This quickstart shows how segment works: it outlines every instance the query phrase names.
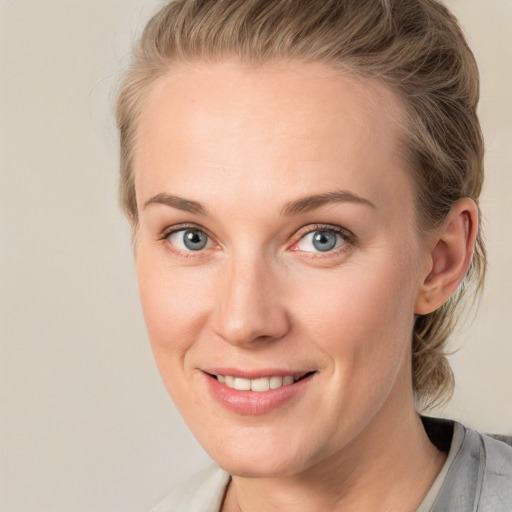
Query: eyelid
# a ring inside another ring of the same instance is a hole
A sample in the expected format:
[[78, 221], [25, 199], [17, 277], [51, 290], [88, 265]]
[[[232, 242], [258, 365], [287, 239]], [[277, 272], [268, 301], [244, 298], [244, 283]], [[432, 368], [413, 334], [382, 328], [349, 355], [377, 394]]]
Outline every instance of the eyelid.
[[[293, 241], [289, 250], [299, 251], [293, 248], [302, 238], [311, 233], [317, 231], [330, 231], [340, 235], [344, 238], [349, 246], [354, 246], [357, 242], [356, 236], [349, 230], [341, 226], [333, 224], [324, 224], [317, 223], [313, 224], [309, 224], [298, 229], [293, 237]], [[195, 223], [182, 223], [165, 227], [158, 236], [158, 240], [166, 242], [166, 246], [175, 253], [186, 254], [192, 253], [193, 256], [194, 251], [181, 251], [168, 242], [167, 239], [171, 234], [181, 231], [189, 229], [201, 231], [207, 236], [214, 246], [219, 246], [219, 244], [207, 229]], [[343, 246], [323, 254], [319, 252], [314, 254], [317, 257], [327, 257], [340, 251], [346, 251], [345, 243]], [[195, 257], [205, 252], [204, 250], [195, 252]]]
[[209, 232], [203, 227], [199, 225], [192, 223], [182, 223], [174, 225], [165, 227], [158, 235], [158, 239], [164, 240], [170, 235], [179, 231], [187, 230], [187, 229], [200, 231], [204, 233], [212, 240], [214, 239]]
[[[180, 257], [193, 258], [204, 257], [207, 250], [215, 249], [215, 247], [219, 245], [215, 240], [208, 230], [201, 226], [193, 223], [180, 223], [172, 226], [168, 226], [162, 230], [158, 236], [158, 240], [164, 243], [167, 250], [175, 255], [179, 255]], [[188, 250], [186, 251], [180, 249], [174, 245], [168, 240], [171, 235], [178, 232], [188, 230], [195, 230], [200, 231], [208, 237], [211, 246], [197, 251]]]
[[[308, 254], [308, 257], [321, 258], [326, 258], [340, 253], [341, 252], [345, 252], [356, 243], [356, 237], [352, 232], [342, 226], [330, 224], [309, 224], [301, 228], [295, 233], [294, 240], [291, 246], [290, 250], [305, 253], [303, 254]], [[325, 231], [334, 233], [340, 236], [347, 242], [341, 246], [325, 252], [317, 251], [319, 252], [311, 251], [302, 251], [296, 247], [303, 238], [308, 235], [315, 232], [327, 232]]]
[[341, 235], [350, 243], [355, 243], [355, 235], [350, 231], [344, 227], [332, 224], [309, 224], [301, 228], [297, 231], [294, 237], [295, 241], [294, 243], [308, 234], [313, 232], [320, 231], [331, 231]]

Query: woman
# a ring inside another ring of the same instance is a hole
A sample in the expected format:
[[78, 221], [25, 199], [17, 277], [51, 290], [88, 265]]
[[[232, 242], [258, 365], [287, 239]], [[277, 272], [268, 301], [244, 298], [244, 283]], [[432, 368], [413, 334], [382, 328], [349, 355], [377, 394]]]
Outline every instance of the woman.
[[142, 305], [155, 358], [166, 387], [193, 433], [217, 465], [172, 494], [156, 510], [224, 511], [415, 511], [511, 510], [512, 506], [512, 448], [452, 422], [421, 418], [417, 411], [450, 396], [453, 378], [443, 350], [463, 294], [471, 286], [482, 287], [486, 256], [480, 230], [478, 201], [483, 179], [483, 144], [477, 116], [478, 74], [474, 59], [453, 16], [435, 0], [216, 0], [178, 0], [163, 7], [146, 27], [118, 96], [117, 116], [121, 139], [121, 201], [133, 228], [135, 257]]

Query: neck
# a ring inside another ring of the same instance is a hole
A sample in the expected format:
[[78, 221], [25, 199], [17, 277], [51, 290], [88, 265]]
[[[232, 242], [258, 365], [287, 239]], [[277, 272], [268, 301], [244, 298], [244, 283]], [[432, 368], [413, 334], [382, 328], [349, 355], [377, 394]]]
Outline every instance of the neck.
[[427, 493], [441, 469], [446, 457], [432, 445], [414, 408], [411, 395], [410, 407], [397, 409], [392, 403], [382, 409], [364, 430], [352, 441], [328, 459], [297, 474], [276, 478], [245, 478], [234, 476], [226, 497], [223, 512], [244, 512], [293, 510], [297, 512], [315, 512], [319, 510], [342, 511], [405, 511], [416, 510]]

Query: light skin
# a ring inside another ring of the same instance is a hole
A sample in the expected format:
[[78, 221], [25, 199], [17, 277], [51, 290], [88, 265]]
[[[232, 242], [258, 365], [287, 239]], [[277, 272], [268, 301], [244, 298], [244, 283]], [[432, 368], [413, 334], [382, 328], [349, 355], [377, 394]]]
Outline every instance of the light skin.
[[[441, 226], [423, 235], [417, 231], [414, 186], [402, 148], [403, 113], [401, 103], [385, 85], [353, 78], [319, 63], [266, 64], [255, 69], [230, 60], [214, 64], [180, 65], [156, 83], [147, 97], [139, 122], [135, 162], [138, 211], [136, 261], [141, 300], [154, 355], [163, 381], [189, 427], [211, 457], [233, 476], [222, 511], [415, 511], [442, 467], [445, 457], [429, 441], [414, 407], [411, 374], [411, 335], [416, 315], [431, 312], [447, 300], [463, 277], [471, 259], [477, 223], [477, 208], [470, 199], [459, 200]], [[227, 409], [209, 393], [207, 369], [220, 367], [252, 372], [273, 369], [314, 371], [308, 382], [285, 404], [262, 414], [245, 414]], [[187, 233], [206, 242], [204, 248], [190, 247], [183, 236]], [[313, 239], [317, 235], [336, 242], [327, 250]]]

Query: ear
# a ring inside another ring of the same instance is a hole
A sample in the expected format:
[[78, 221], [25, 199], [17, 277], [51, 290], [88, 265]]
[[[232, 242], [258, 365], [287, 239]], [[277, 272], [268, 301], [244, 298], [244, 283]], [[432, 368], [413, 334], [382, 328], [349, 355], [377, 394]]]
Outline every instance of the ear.
[[432, 312], [444, 304], [455, 291], [463, 279], [468, 269], [472, 259], [478, 227], [478, 207], [471, 198], [463, 198], [454, 203], [454, 204], [440, 227], [433, 231], [428, 256], [415, 304], [415, 314], [424, 315]]

